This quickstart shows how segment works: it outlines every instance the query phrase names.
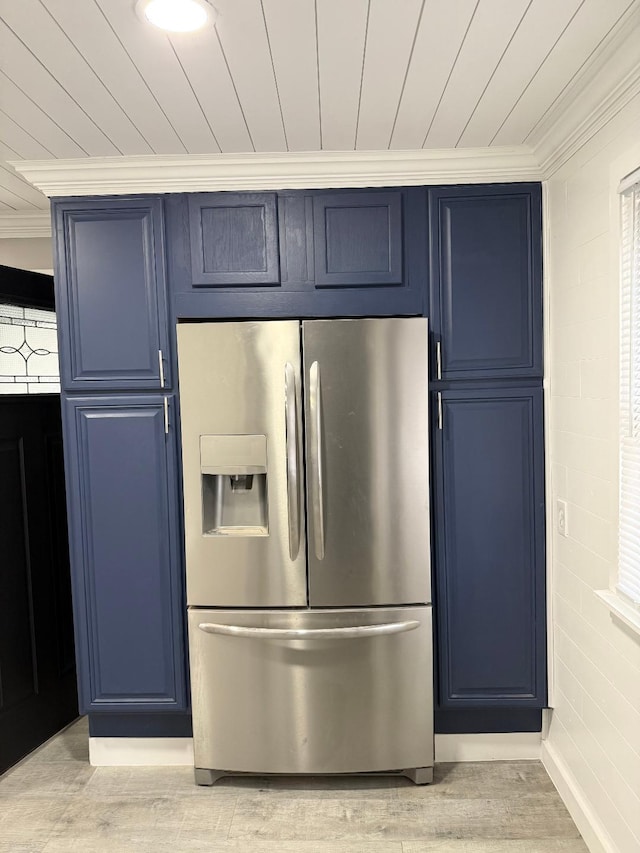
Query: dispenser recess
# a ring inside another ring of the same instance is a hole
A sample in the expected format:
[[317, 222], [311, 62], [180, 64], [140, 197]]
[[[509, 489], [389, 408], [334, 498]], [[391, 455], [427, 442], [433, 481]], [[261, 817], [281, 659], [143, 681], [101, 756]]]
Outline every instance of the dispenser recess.
[[265, 435], [200, 435], [200, 454], [202, 485], [202, 533], [206, 536], [268, 536], [267, 487], [267, 452]]

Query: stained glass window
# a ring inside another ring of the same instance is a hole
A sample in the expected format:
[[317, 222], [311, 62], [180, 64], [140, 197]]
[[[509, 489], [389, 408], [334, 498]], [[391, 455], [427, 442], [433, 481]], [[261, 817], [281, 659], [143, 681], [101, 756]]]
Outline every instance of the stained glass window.
[[58, 393], [60, 389], [58, 358], [58, 350], [55, 313], [51, 311], [0, 303], [0, 393], [10, 394]]

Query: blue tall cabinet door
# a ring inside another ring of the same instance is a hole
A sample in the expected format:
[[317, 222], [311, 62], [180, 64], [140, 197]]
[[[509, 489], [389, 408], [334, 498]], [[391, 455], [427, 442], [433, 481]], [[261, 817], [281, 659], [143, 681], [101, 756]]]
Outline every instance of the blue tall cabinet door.
[[519, 707], [540, 709], [546, 705], [546, 686], [544, 549], [543, 410], [542, 388], [525, 387], [497, 389], [480, 388], [443, 392], [439, 407], [436, 393], [432, 411], [441, 411], [441, 429], [434, 423], [435, 497], [436, 597], [439, 703], [442, 709]]
[[180, 566], [177, 516], [175, 431], [173, 427], [174, 400], [162, 396], [125, 396], [69, 398], [64, 403], [65, 443], [75, 625], [81, 712], [179, 710], [187, 707], [183, 626], [184, 599]]
[[54, 202], [53, 209], [56, 238], [56, 307], [59, 319], [61, 382], [68, 391], [143, 390], [171, 386], [171, 364], [168, 335], [163, 213], [162, 200], [155, 197], [76, 200]]
[[455, 380], [542, 377], [541, 208], [541, 191], [538, 183], [437, 188], [429, 191], [431, 274], [430, 292], [432, 331], [434, 338], [432, 379]]

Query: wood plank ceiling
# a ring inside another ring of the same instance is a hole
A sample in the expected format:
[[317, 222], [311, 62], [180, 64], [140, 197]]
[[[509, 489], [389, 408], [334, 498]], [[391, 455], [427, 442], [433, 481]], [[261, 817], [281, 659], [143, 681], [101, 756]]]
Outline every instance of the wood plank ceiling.
[[640, 0], [212, 0], [219, 13], [217, 25], [196, 33], [169, 36], [136, 18], [133, 0], [0, 0], [0, 212], [46, 209], [47, 199], [12, 170], [7, 160], [129, 155], [269, 151], [415, 149], [517, 145], [526, 143], [565, 90], [639, 4]]

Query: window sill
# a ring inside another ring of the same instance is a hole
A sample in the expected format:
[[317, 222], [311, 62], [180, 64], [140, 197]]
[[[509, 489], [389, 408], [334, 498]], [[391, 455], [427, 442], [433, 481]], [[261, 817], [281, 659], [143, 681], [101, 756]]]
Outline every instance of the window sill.
[[632, 604], [626, 601], [613, 591], [609, 590], [596, 590], [595, 595], [599, 597], [606, 605], [614, 616], [615, 616], [627, 625], [631, 630], [637, 634], [640, 640], [640, 609]]

